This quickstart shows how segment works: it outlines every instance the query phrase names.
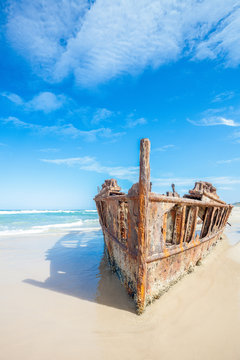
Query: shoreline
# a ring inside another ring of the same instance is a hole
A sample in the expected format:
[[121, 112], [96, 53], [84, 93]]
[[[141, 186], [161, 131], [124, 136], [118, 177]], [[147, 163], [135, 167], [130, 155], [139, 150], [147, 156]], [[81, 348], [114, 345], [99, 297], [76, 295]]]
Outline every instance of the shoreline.
[[238, 212], [231, 217], [232, 227], [227, 228], [224, 239], [219, 241], [217, 245], [203, 261], [202, 265], [195, 268], [193, 272], [184, 277], [151, 305], [146, 310], [140, 317], [135, 312], [134, 305], [115, 275], [111, 273], [103, 256], [103, 241], [101, 232], [65, 232], [61, 234], [48, 233], [24, 236], [0, 238], [0, 284], [1, 288], [0, 307], [0, 338], [1, 360], [35, 360], [55, 358], [59, 360], [68, 359], [143, 359], [180, 359], [188, 360], [203, 359], [238, 360], [240, 356], [239, 335], [240, 329], [240, 221]]

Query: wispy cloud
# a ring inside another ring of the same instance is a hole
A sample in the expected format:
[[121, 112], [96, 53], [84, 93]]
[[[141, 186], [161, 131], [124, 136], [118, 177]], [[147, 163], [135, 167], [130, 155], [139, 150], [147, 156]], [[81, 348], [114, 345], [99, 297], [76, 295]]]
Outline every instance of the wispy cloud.
[[9, 116], [10, 117], [0, 119], [3, 123], [10, 124], [11, 124], [17, 127], [28, 128], [28, 129], [41, 128], [41, 126], [29, 123], [22, 121], [18, 118], [17, 117]]
[[105, 108], [98, 108], [93, 115], [91, 123], [93, 124], [97, 124], [104, 121], [109, 121], [110, 119], [114, 114], [113, 112]]
[[55, 148], [42, 148], [44, 149], [40, 149], [39, 151], [45, 153], [54, 153], [59, 152], [59, 149]]
[[163, 64], [175, 61], [184, 56], [194, 59], [221, 59], [228, 66], [237, 66], [240, 62], [240, 44], [239, 40], [240, 26], [240, 8], [235, 0], [220, 1], [216, 0], [207, 1], [189, 0], [166, 1], [152, 0], [125, 1], [99, 0], [94, 2], [73, 0], [68, 1], [64, 0], [33, 1], [29, 0], [9, 0], [7, 27], [7, 35], [13, 46], [32, 62], [35, 70], [46, 78], [56, 81], [60, 81], [73, 73], [77, 82], [85, 86], [98, 84], [123, 74], [137, 74], [149, 66], [155, 69]]
[[221, 160], [217, 161], [217, 164], [228, 164], [236, 162], [239, 162], [240, 161], [240, 157], [237, 157], [239, 158], [235, 158], [226, 160]]
[[38, 111], [42, 111], [46, 113], [48, 113], [56, 110], [62, 107], [66, 99], [64, 95], [55, 95], [54, 93], [50, 92], [41, 92], [41, 93], [37, 95], [30, 101], [26, 103], [25, 104], [26, 107], [31, 110]]
[[50, 92], [42, 92], [32, 98], [31, 100], [27, 101], [23, 100], [19, 95], [12, 93], [6, 92], [2, 92], [1, 95], [17, 105], [22, 106], [27, 110], [34, 111], [42, 111], [45, 113], [49, 113], [58, 109], [62, 107], [66, 100], [65, 96], [61, 94], [59, 95], [55, 95], [54, 93]]
[[232, 136], [232, 138], [236, 140], [236, 142], [240, 142], [240, 131], [235, 131]]
[[240, 184], [240, 178], [238, 177], [223, 176], [221, 177], [208, 177], [204, 179], [207, 181], [209, 181], [213, 183], [214, 184], [222, 186], [223, 185], [231, 185]]
[[218, 116], [212, 116], [208, 117], [205, 117], [201, 119], [198, 121], [187, 119], [188, 121], [189, 122], [196, 126], [212, 126], [221, 125], [233, 127], [237, 127], [240, 126], [240, 123], [234, 122], [236, 121], [232, 119], [228, 119], [224, 117]]
[[219, 185], [218, 190], [230, 191], [234, 189], [233, 187], [227, 186], [220, 186]]
[[93, 157], [86, 156], [84, 157], [79, 157], [60, 159], [40, 159], [44, 162], [58, 165], [75, 166], [82, 170], [90, 171], [98, 173], [103, 173], [116, 178], [128, 180], [132, 182], [137, 181], [138, 173], [138, 167], [126, 167], [116, 166], [114, 167], [104, 166], [98, 161]]
[[88, 142], [94, 141], [98, 138], [102, 138], [107, 139], [111, 141], [120, 137], [124, 135], [124, 132], [114, 132], [109, 128], [101, 128], [90, 130], [81, 130], [77, 128], [71, 123], [65, 124], [56, 125], [48, 126], [44, 126], [37, 124], [28, 123], [21, 120], [15, 117], [10, 116], [9, 118], [0, 119], [3, 123], [11, 124], [17, 127], [28, 129], [32, 130], [44, 135], [57, 135], [68, 136], [74, 138], [82, 137]]
[[126, 128], [133, 128], [140, 125], [143, 125], [147, 124], [147, 120], [143, 117], [138, 118], [134, 119], [133, 114], [130, 114], [127, 118]]
[[172, 149], [176, 147], [176, 146], [172, 144], [167, 144], [169, 145], [164, 145], [164, 146], [153, 149], [152, 152], [164, 152], [170, 149]]
[[6, 98], [12, 102], [18, 105], [23, 105], [24, 103], [23, 99], [18, 95], [13, 93], [7, 92], [2, 92], [0, 95]]
[[[192, 178], [184, 178], [173, 177], [169, 178], [152, 178], [153, 184], [156, 187], [163, 187], [168, 186], [168, 187], [173, 183], [177, 186], [188, 186], [193, 187], [195, 182], [200, 180], [200, 179]], [[201, 180], [210, 182], [214, 185], [220, 186], [240, 184], [240, 178], [236, 177], [225, 176], [222, 176], [218, 177], [202, 177]]]
[[235, 95], [236, 94], [232, 91], [225, 91], [227, 92], [223, 92], [216, 95], [212, 101], [212, 103], [216, 103], [226, 101], [232, 99]]
[[[239, 3], [230, 1], [225, 3], [228, 10], [226, 14], [221, 18], [213, 32], [209, 34], [205, 40], [198, 44], [196, 51], [196, 57], [199, 59], [215, 59], [219, 56], [225, 58], [225, 62], [226, 66], [232, 66], [234, 67], [238, 65], [240, 61], [239, 43], [240, 23], [240, 10]], [[231, 9], [227, 6], [230, 5]]]

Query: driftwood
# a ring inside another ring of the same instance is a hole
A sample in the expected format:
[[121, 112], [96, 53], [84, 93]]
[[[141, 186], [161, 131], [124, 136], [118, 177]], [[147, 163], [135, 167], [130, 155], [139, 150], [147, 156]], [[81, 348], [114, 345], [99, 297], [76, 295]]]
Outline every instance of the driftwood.
[[204, 257], [211, 247], [221, 236], [226, 225], [233, 206], [227, 204], [218, 197], [216, 189], [211, 183], [201, 181], [195, 182], [195, 188], [181, 198], [175, 190], [174, 184], [172, 184], [172, 191], [163, 196], [151, 192], [149, 156], [150, 158], [150, 140], [142, 139], [140, 145], [140, 163], [139, 182], [133, 185], [127, 195], [122, 192], [115, 179], [106, 180], [98, 194], [96, 195], [95, 200], [104, 236], [105, 246], [105, 251], [112, 269], [117, 273], [121, 281], [135, 301], [138, 313], [142, 313], [147, 305], [157, 298]]

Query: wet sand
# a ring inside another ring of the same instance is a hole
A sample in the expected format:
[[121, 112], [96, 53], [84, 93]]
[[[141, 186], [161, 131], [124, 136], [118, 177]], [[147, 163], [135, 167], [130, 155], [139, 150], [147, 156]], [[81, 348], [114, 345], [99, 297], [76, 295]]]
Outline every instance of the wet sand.
[[238, 210], [231, 218], [232, 227], [227, 229], [225, 238], [216, 246], [208, 257], [204, 259], [202, 266], [196, 267], [194, 272], [186, 276], [146, 310], [142, 316], [136, 316], [132, 301], [128, 297], [116, 278], [109, 270], [103, 256], [103, 241], [101, 232], [84, 233], [74, 232], [62, 235], [37, 235], [0, 238], [0, 360], [85, 359], [147, 359], [182, 359], [186, 360], [203, 359], [223, 359], [240, 360], [240, 214]]

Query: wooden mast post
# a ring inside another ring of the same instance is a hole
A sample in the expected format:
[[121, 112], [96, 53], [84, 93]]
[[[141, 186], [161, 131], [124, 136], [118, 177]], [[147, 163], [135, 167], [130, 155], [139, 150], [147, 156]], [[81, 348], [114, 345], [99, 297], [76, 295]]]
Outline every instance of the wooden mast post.
[[149, 139], [141, 139], [140, 146], [140, 162], [139, 185], [139, 215], [138, 238], [138, 252], [137, 263], [138, 267], [137, 276], [137, 307], [138, 313], [142, 313], [144, 311], [146, 304], [146, 295], [147, 265], [146, 261], [147, 257], [147, 230], [148, 208], [149, 197], [150, 187], [150, 165], [149, 161], [150, 155], [150, 143]]

